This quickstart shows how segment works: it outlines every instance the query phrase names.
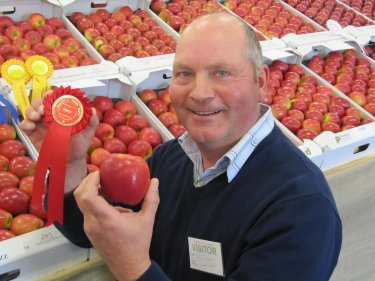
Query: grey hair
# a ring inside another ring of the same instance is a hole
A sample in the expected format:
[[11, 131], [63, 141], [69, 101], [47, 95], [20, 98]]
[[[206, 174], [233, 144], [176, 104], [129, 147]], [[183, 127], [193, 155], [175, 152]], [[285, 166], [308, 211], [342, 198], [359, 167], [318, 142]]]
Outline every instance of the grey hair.
[[225, 19], [233, 19], [238, 22], [243, 26], [245, 32], [246, 40], [246, 56], [254, 69], [254, 77], [257, 81], [258, 76], [263, 64], [262, 52], [259, 40], [254, 30], [244, 21], [238, 17], [229, 13], [219, 12], [213, 12], [201, 16], [197, 19], [208, 17], [219, 17]]

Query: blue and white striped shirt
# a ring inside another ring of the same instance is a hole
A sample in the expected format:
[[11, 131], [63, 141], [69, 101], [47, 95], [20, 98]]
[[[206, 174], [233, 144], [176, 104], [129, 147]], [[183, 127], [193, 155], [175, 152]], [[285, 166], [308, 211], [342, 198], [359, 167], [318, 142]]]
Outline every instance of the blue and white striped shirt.
[[260, 107], [260, 117], [253, 127], [241, 138], [237, 144], [233, 147], [216, 162], [214, 166], [204, 171], [202, 157], [197, 145], [187, 132], [178, 139], [178, 140], [182, 148], [194, 164], [194, 187], [202, 187], [215, 178], [225, 172], [227, 173], [228, 182], [231, 182], [259, 143], [271, 132], [275, 124], [271, 110], [268, 106], [261, 104]]

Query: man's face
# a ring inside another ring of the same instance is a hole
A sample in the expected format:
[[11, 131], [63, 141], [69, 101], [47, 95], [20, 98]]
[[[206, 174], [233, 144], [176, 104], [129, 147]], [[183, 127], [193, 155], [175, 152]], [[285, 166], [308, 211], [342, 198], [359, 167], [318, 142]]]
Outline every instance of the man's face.
[[205, 20], [185, 31], [178, 44], [173, 69], [173, 78], [170, 86], [171, 100], [181, 122], [200, 147], [207, 146], [213, 149], [230, 149], [257, 120], [259, 113], [258, 96], [266, 86], [268, 74], [265, 68], [261, 70], [259, 78], [255, 78], [253, 68], [245, 54], [245, 33], [242, 26], [232, 20], [227, 22]]

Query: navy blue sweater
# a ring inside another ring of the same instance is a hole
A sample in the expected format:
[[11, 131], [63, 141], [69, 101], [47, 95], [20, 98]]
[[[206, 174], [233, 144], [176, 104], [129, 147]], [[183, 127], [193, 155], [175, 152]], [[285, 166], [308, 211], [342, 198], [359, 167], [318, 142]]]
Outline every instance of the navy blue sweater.
[[[321, 171], [275, 127], [271, 133], [257, 147], [233, 181], [228, 184], [225, 172], [202, 188], [193, 187], [193, 164], [175, 139], [159, 147], [148, 161], [153, 175], [160, 180], [159, 190], [161, 199], [156, 218], [150, 253], [153, 263], [151, 267], [139, 280], [175, 280], [200, 281], [222, 280], [265, 281], [328, 281], [338, 260], [342, 236], [341, 222], [329, 187]], [[192, 237], [221, 243], [224, 273], [222, 277], [190, 268], [189, 258], [188, 237]], [[84, 236], [77, 231], [76, 235], [66, 234], [74, 242], [85, 246]], [[70, 211], [74, 210], [74, 200], [70, 198]]]

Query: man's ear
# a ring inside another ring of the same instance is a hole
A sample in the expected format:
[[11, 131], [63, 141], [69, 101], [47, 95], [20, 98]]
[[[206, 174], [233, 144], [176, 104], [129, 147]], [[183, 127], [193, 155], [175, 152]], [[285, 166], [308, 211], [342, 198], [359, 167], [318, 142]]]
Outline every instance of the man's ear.
[[265, 93], [268, 84], [270, 73], [269, 69], [267, 65], [263, 64], [259, 72], [258, 77], [258, 82], [259, 88], [262, 93]]

